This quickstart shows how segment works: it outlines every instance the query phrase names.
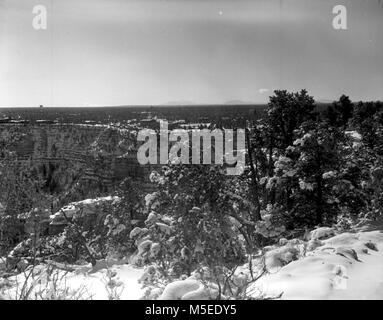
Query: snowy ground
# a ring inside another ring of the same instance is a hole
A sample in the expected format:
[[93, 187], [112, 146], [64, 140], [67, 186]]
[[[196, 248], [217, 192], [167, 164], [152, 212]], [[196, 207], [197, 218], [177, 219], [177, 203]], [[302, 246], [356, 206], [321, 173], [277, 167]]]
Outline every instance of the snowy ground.
[[[80, 299], [93, 300], [108, 300], [111, 287], [107, 285], [112, 280], [116, 285], [114, 290], [120, 300], [138, 300], [143, 296], [144, 292], [141, 285], [138, 281], [141, 277], [143, 273], [143, 269], [134, 267], [128, 264], [117, 264], [107, 268], [103, 268], [97, 271], [92, 271], [90, 266], [79, 267], [75, 272], [70, 272], [58, 271], [58, 277], [59, 279], [57, 283], [60, 289], [56, 291], [58, 295], [67, 297], [81, 296]], [[36, 270], [35, 281], [36, 285], [34, 291], [44, 290], [44, 299], [49, 297], [50, 286], [46, 285], [44, 272], [46, 271], [46, 267], [41, 267], [42, 273], [39, 274], [37, 266]], [[20, 297], [21, 285], [17, 287], [14, 285], [2, 293], [4, 297], [10, 299], [15, 299], [15, 297]], [[9, 279], [12, 283], [24, 283], [29, 274], [28, 269], [25, 273]], [[32, 281], [30, 276], [28, 282], [28, 287], [31, 287]], [[112, 278], [108, 277], [108, 272], [114, 275]], [[67, 294], [61, 294], [65, 290], [69, 290]], [[31, 293], [32, 300], [35, 293]]]
[[[356, 229], [350, 232], [335, 234], [332, 229], [325, 228], [319, 229], [311, 233], [311, 241], [291, 241], [271, 248], [266, 255], [266, 262], [269, 266], [271, 273], [261, 278], [248, 289], [255, 298], [261, 294], [265, 296], [278, 296], [282, 293], [281, 299], [383, 299], [383, 244], [382, 220]], [[73, 291], [82, 290], [84, 299], [108, 299], [107, 283], [111, 278], [116, 285], [115, 289], [120, 299], [140, 299], [144, 293], [142, 286], [138, 281], [145, 271], [120, 261], [111, 264], [108, 269], [101, 262], [95, 270], [88, 266], [78, 267], [75, 272], [66, 273], [65, 282], [60, 285]], [[204, 296], [197, 281], [188, 279], [184, 284], [181, 280], [171, 286], [178, 289], [175, 296], [168, 289], [167, 296], [175, 298], [200, 298]], [[16, 291], [15, 287], [4, 290], [5, 297], [14, 298]], [[24, 283], [24, 274], [9, 279], [14, 282]], [[307, 249], [303, 258], [301, 254], [302, 248]], [[299, 259], [294, 261], [294, 255], [301, 255]], [[107, 272], [113, 277], [108, 278]]]
[[377, 299], [383, 299], [383, 232], [371, 226], [348, 233], [344, 233], [322, 240], [323, 245], [308, 253], [304, 258], [290, 263], [274, 273], [261, 278], [252, 288], [272, 296], [278, 295], [283, 292], [281, 299]]

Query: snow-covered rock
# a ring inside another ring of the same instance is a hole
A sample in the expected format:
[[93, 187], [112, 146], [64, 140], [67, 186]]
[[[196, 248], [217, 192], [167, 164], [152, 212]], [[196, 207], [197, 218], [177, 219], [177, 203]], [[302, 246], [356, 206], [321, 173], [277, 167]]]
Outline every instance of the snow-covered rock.
[[322, 241], [321, 241], [317, 239], [313, 239], [315, 240], [311, 240], [307, 243], [306, 250], [308, 251], [312, 251], [319, 247], [323, 245]]
[[[321, 228], [311, 233], [313, 239], [308, 244], [320, 245], [304, 257], [283, 266], [277, 272], [264, 276], [249, 288], [249, 292], [257, 292], [265, 296], [274, 297], [282, 295], [280, 299], [383, 299], [383, 254], [380, 250], [383, 245], [383, 233], [379, 230], [371, 231], [349, 232], [330, 236], [335, 231]], [[368, 246], [377, 250], [369, 250]], [[318, 238], [323, 239], [318, 242]]]
[[375, 251], [379, 251], [376, 244], [371, 241], [369, 241], [363, 244], [369, 249]]
[[333, 228], [327, 227], [321, 227], [312, 231], [310, 235], [310, 239], [313, 240], [320, 240], [329, 238], [335, 235], [335, 232]]
[[160, 300], [207, 300], [209, 297], [209, 293], [204, 287], [202, 283], [196, 280], [187, 279], [189, 280], [182, 280], [173, 282], [167, 285], [159, 299]]
[[103, 197], [92, 199], [88, 199], [81, 201], [71, 203], [60, 210], [54, 214], [50, 216], [51, 221], [50, 224], [54, 225], [67, 224], [66, 218], [71, 219], [77, 217], [81, 214], [82, 216], [97, 215], [100, 211], [103, 208], [109, 204], [121, 200], [117, 197], [107, 196], [109, 197]]
[[267, 270], [272, 270], [276, 268], [280, 268], [295, 260], [297, 260], [299, 256], [299, 251], [296, 247], [290, 246], [282, 246], [284, 247], [277, 248], [266, 252], [265, 257], [265, 262]]
[[[358, 256], [355, 250], [351, 248], [347, 247], [338, 247], [337, 249], [336, 247], [335, 253], [339, 255], [343, 256], [347, 258], [357, 260], [355, 261], [360, 261], [358, 258]], [[365, 250], [364, 253], [367, 253]]]

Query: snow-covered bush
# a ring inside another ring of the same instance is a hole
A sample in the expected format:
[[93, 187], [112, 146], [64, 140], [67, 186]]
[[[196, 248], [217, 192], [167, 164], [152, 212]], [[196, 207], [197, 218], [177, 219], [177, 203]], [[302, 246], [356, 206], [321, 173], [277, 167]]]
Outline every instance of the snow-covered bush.
[[[201, 265], [212, 269], [225, 266], [237, 265], [244, 261], [245, 255], [245, 247], [236, 230], [238, 221], [229, 215], [226, 208], [230, 205], [233, 213], [239, 208], [223, 198], [222, 193], [223, 176], [218, 170], [207, 167], [188, 167], [178, 166], [165, 169], [163, 173], [154, 175], [161, 185], [161, 191], [152, 196], [149, 203], [156, 203], [155, 210], [152, 205], [147, 209], [149, 213], [145, 221], [145, 227], [136, 227], [130, 233], [130, 237], [134, 242], [137, 250], [130, 261], [139, 265], [151, 264], [151, 272], [147, 276], [152, 282], [156, 282], [160, 285], [151, 287], [150, 292], [162, 290], [164, 283], [170, 282], [190, 276], [193, 271]], [[148, 293], [148, 298], [152, 293]]]

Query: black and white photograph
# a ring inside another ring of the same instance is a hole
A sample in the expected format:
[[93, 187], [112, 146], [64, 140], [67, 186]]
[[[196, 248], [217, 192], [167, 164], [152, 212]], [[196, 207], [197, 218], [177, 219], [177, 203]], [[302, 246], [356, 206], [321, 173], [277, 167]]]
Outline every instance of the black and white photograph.
[[[159, 316], [166, 318], [205, 315], [236, 316], [243, 300], [383, 300], [383, 0], [0, 0], [0, 300], [133, 300], [144, 304], [140, 311], [142, 317]], [[200, 301], [181, 307], [169, 301], [175, 300]]]

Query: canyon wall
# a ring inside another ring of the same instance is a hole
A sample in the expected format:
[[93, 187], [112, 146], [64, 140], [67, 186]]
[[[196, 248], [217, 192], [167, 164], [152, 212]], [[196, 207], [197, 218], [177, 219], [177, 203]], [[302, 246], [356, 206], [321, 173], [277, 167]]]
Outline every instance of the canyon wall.
[[137, 145], [135, 132], [101, 125], [46, 124], [42, 125], [23, 125], [19, 126], [5, 125], [0, 125], [0, 137], [13, 141], [10, 148], [17, 154], [19, 161], [28, 161], [43, 177], [50, 192], [54, 194], [73, 193], [69, 197], [68, 201], [80, 200], [85, 197], [90, 197], [108, 193], [117, 183], [126, 177], [131, 177], [146, 184], [148, 180], [148, 176], [151, 168], [139, 165], [136, 156]]

